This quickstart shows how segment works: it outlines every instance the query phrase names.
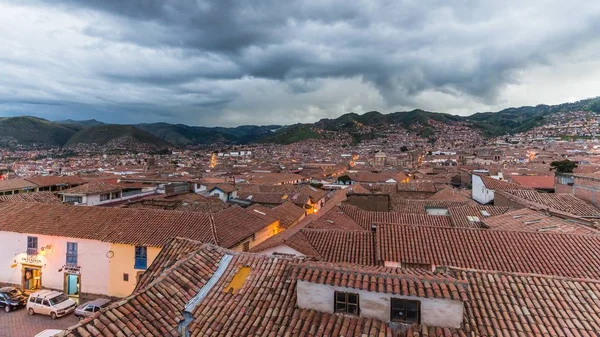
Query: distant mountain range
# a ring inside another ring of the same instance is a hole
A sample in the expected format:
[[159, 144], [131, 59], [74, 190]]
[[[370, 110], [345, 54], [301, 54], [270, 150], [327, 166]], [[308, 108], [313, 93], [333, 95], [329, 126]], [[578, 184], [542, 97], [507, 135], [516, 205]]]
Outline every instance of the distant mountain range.
[[110, 147], [117, 146], [120, 140], [146, 145], [151, 148], [180, 147], [218, 143], [223, 144], [244, 144], [260, 142], [286, 144], [308, 139], [320, 139], [327, 132], [348, 132], [354, 136], [359, 133], [361, 126], [375, 127], [393, 124], [429, 137], [433, 132], [427, 122], [433, 120], [444, 123], [465, 122], [488, 138], [498, 136], [526, 131], [538, 125], [543, 125], [546, 118], [555, 113], [571, 111], [591, 111], [600, 113], [600, 97], [580, 101], [555, 105], [542, 105], [507, 109], [496, 112], [477, 113], [470, 116], [461, 116], [418, 110], [385, 114], [375, 111], [368, 112], [364, 114], [348, 113], [334, 119], [324, 119], [312, 124], [298, 124], [286, 126], [273, 125], [263, 126], [246, 125], [232, 128], [187, 126], [182, 124], [152, 123], [129, 125], [106, 124], [96, 120], [74, 120], [50, 121], [41, 118], [26, 116], [0, 118], [0, 145], [35, 145], [73, 147], [82, 144], [93, 144]]

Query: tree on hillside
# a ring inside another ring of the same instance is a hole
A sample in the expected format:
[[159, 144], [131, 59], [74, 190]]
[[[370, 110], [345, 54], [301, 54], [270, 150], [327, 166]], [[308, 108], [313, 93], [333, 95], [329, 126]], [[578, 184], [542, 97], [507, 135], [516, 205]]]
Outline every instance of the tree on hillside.
[[408, 150], [409, 149], [405, 146], [402, 146], [400, 149], [401, 152], [407, 152]]
[[558, 173], [572, 173], [575, 168], [577, 168], [577, 164], [567, 159], [559, 161], [554, 161], [550, 164], [551, 168], [550, 170], [554, 170]]

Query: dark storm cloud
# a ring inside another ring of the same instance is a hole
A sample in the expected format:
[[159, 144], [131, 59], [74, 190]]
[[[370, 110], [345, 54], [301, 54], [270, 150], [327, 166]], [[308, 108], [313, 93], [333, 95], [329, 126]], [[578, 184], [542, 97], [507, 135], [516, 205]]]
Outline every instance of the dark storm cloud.
[[[143, 0], [52, 1], [52, 9], [88, 18], [80, 32], [95, 41], [85, 44], [77, 58], [79, 70], [89, 82], [105, 82], [113, 84], [116, 98], [98, 94], [97, 99], [107, 101], [128, 111], [145, 97], [157, 118], [165, 117], [163, 111], [172, 117], [193, 115], [194, 111], [219, 112], [249, 96], [253, 86], [245, 83], [252, 80], [268, 94], [262, 98], [278, 108], [290, 96], [311, 95], [321, 110], [328, 106], [340, 106], [334, 102], [322, 103], [318, 94], [331, 86], [332, 81], [354, 79], [373, 87], [389, 106], [416, 106], [418, 96], [426, 92], [435, 92], [493, 105], [504, 86], [520, 82], [519, 73], [535, 65], [552, 64], [556, 59], [590, 46], [600, 31], [600, 5], [583, 1], [566, 2], [545, 0], [527, 2], [515, 1], [358, 1], [318, 0], [294, 1], [266, 0], [259, 1]], [[48, 2], [30, 1], [25, 3], [44, 10]], [[335, 95], [332, 100], [344, 101], [344, 93], [338, 88]], [[247, 106], [249, 111], [263, 110], [265, 106]], [[201, 122], [211, 117], [201, 117], [191, 122]], [[109, 57], [94, 55], [101, 50]], [[68, 95], [61, 89], [55, 96]], [[20, 62], [18, 57], [9, 62]]]

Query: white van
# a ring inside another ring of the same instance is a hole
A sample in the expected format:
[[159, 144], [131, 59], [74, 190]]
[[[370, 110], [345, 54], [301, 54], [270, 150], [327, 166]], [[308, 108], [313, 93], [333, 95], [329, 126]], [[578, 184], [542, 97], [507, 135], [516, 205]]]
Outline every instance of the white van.
[[48, 315], [53, 319], [64, 316], [73, 312], [76, 307], [76, 302], [61, 292], [50, 290], [42, 290], [34, 292], [30, 295], [26, 306], [29, 316], [36, 314]]

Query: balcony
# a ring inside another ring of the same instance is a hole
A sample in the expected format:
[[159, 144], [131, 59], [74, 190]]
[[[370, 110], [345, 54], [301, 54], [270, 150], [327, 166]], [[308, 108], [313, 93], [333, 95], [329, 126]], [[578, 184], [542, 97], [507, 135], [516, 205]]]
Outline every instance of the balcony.
[[27, 256], [37, 256], [38, 254], [38, 249], [36, 248], [27, 248]]

